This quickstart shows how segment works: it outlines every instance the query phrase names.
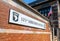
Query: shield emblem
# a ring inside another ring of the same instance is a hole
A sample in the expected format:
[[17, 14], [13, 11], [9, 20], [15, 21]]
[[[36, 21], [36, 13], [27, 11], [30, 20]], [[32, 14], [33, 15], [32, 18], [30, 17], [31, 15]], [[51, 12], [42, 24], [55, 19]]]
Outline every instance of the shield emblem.
[[17, 22], [19, 17], [19, 14], [15, 12], [13, 12], [13, 21]]

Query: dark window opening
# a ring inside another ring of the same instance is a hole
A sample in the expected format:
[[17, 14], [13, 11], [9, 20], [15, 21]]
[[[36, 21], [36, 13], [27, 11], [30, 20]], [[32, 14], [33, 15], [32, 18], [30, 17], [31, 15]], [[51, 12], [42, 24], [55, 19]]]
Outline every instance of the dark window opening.
[[57, 36], [57, 28], [54, 28], [54, 36]]
[[50, 6], [45, 8], [39, 9], [38, 8], [38, 12], [39, 12], [43, 15], [47, 17], [48, 17], [48, 14], [50, 10]]

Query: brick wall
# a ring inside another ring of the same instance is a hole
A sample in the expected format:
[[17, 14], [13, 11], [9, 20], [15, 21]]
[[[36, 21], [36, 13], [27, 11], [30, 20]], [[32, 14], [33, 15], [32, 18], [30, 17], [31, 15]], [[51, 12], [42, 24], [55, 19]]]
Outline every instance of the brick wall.
[[[49, 28], [49, 24], [47, 22], [46, 25], [46, 29], [45, 30], [33, 28], [19, 25], [13, 24], [11, 24], [7, 21], [9, 21], [9, 17], [10, 9], [13, 9], [19, 12], [24, 13], [26, 13], [17, 8], [9, 4], [7, 4], [4, 2], [0, 0], [0, 29], [8, 29], [19, 30], [23, 30], [32, 31], [36, 32], [34, 31], [45, 32], [50, 32]], [[20, 33], [1, 33], [0, 31], [0, 41], [50, 41], [50, 34], [32, 34], [34, 33], [30, 34], [28, 34], [24, 33], [26, 34]]]

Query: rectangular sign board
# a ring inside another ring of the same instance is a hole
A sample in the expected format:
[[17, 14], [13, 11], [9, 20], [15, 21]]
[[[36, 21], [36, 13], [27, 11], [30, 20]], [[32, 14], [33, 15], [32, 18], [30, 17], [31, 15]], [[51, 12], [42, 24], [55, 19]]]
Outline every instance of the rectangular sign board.
[[10, 12], [9, 23], [12, 23], [21, 25], [33, 27], [38, 28], [45, 29], [45, 23], [37, 20], [28, 16], [16, 11], [11, 9]]

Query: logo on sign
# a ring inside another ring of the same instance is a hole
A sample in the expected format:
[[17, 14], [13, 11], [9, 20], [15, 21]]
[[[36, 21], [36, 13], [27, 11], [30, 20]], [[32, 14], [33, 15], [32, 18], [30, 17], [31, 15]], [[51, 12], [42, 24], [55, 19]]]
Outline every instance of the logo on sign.
[[15, 12], [13, 12], [13, 19], [16, 23], [18, 20], [19, 16], [20, 15]]

